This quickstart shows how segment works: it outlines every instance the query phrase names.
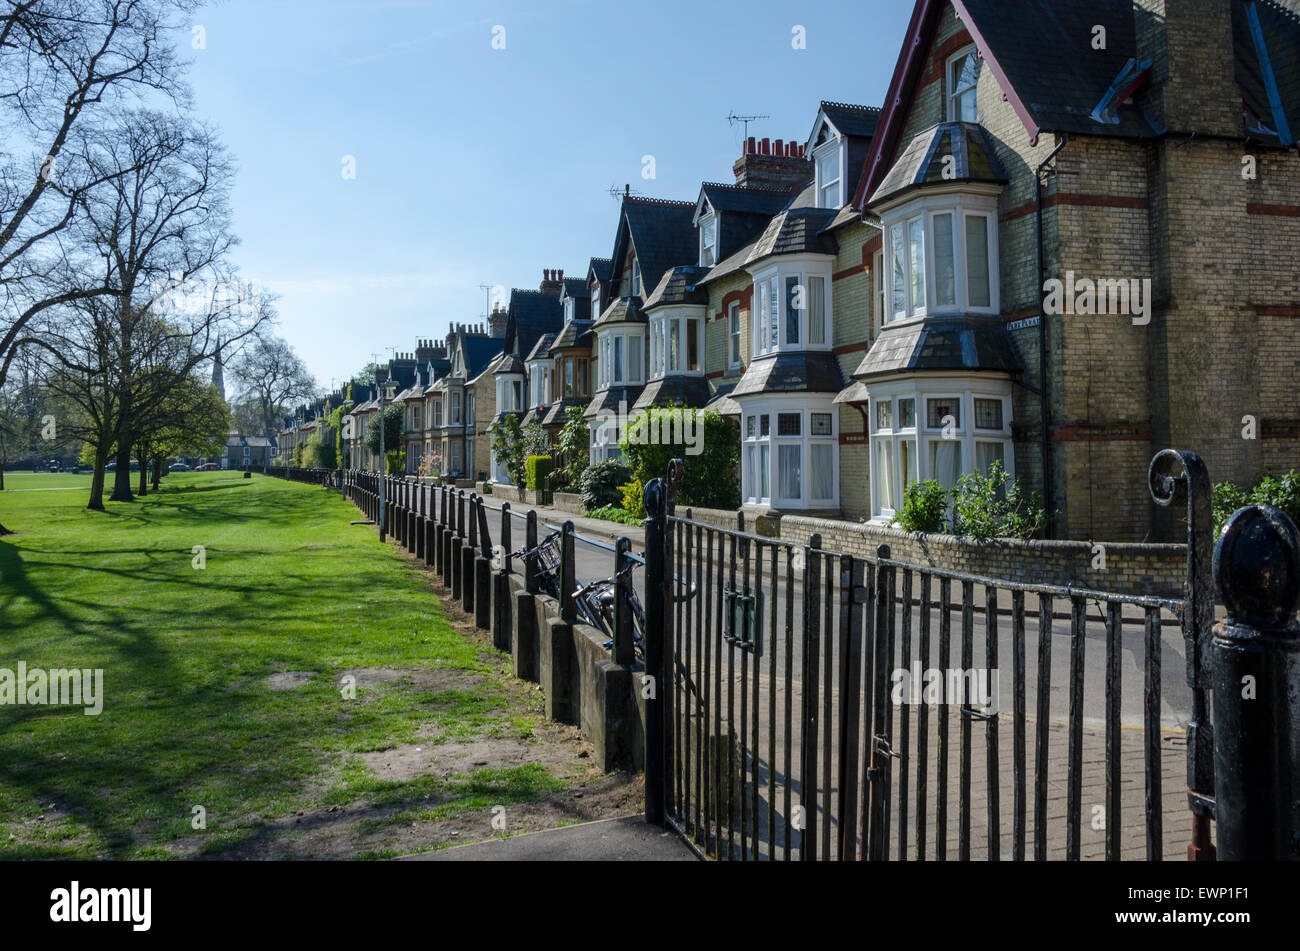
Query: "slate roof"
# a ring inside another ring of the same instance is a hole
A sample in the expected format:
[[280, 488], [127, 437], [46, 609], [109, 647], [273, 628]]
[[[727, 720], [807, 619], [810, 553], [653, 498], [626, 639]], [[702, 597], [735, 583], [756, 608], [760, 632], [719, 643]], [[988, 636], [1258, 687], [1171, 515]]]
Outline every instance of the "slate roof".
[[703, 408], [710, 401], [710, 392], [707, 380], [698, 376], [674, 376], [650, 381], [644, 388], [631, 409], [638, 410], [657, 406], [680, 405], [693, 408]]
[[710, 268], [691, 265], [684, 265], [668, 270], [643, 304], [643, 310], [648, 311], [655, 307], [674, 304], [708, 305], [708, 291], [697, 283], [707, 274]]
[[732, 383], [719, 386], [705, 408], [716, 412], [724, 416], [737, 416], [742, 414], [742, 409], [739, 403], [732, 399], [731, 394], [734, 390], [736, 384]]
[[[982, 126], [974, 123], [945, 122], [917, 134], [895, 163], [869, 200], [868, 205], [875, 205], [920, 186], [976, 182], [1005, 184], [1008, 179], [1001, 166]], [[948, 157], [952, 159], [952, 175], [944, 176]]]
[[562, 296], [566, 296], [577, 300], [590, 298], [590, 289], [588, 284], [586, 278], [563, 278], [564, 290]]
[[[1300, 134], [1300, 4], [1293, 0], [1286, 5], [1268, 0], [1262, 0], [1254, 5], [1273, 81], [1289, 140], [1285, 142], [1278, 136], [1271, 137], [1279, 144], [1294, 144]], [[1246, 3], [1234, 3], [1232, 7], [1236, 79], [1246, 104], [1264, 125], [1279, 133], [1279, 119], [1270, 101], [1267, 77], [1250, 23]]]
[[932, 317], [888, 324], [879, 335], [852, 376], [861, 382], [887, 374], [950, 371], [1019, 374], [1024, 369], [1002, 320], [998, 317], [959, 316], [955, 317]]
[[756, 358], [750, 364], [730, 395], [732, 399], [768, 393], [838, 393], [844, 388], [844, 381], [837, 360], [830, 351], [798, 351]]
[[525, 365], [522, 359], [518, 355], [511, 353], [503, 356], [500, 360], [495, 362], [495, 367], [493, 371], [494, 375], [501, 375], [516, 374], [521, 375], [525, 374]]
[[567, 323], [555, 337], [550, 347], [551, 351], [555, 351], [567, 348], [584, 347], [588, 345], [582, 340], [594, 324], [589, 320], [575, 320]]
[[623, 196], [620, 223], [611, 262], [625, 261], [629, 242], [635, 250], [644, 286], [655, 287], [665, 271], [673, 266], [696, 261], [698, 257], [698, 238], [693, 222], [696, 202], [681, 202], [630, 196]]
[[824, 114], [840, 134], [846, 136], [869, 137], [874, 135], [881, 117], [881, 112], [879, 108], [823, 100], [820, 104], [820, 113]]
[[548, 333], [539, 338], [537, 343], [527, 355], [526, 360], [530, 362], [549, 358], [552, 345], [558, 336], [553, 333]]
[[728, 213], [753, 214], [771, 216], [789, 204], [791, 197], [790, 191], [769, 186], [743, 186], [706, 182], [701, 185], [701, 198], [706, 200], [717, 212]]
[[585, 408], [589, 401], [584, 398], [570, 398], [562, 399], [550, 404], [542, 421], [544, 426], [561, 425], [566, 422], [567, 412], [570, 408]]
[[[1117, 81], [1137, 56], [1135, 16], [1146, 16], [1129, 0], [963, 0], [971, 28], [987, 66], [994, 70], [1007, 98], [1035, 141], [1041, 132], [1112, 136], [1125, 138], [1157, 136], [1162, 132], [1142, 107], [1144, 92], [1139, 90], [1133, 103], [1116, 107], [1109, 115], [1095, 114], [1099, 105], [1115, 94]], [[1294, 137], [1300, 124], [1300, 4], [1293, 0], [1260, 0], [1252, 4], [1232, 2], [1232, 22], [1237, 82], [1246, 103], [1266, 125], [1274, 125], [1266, 94], [1267, 84], [1249, 24], [1249, 9], [1256, 11], [1282, 106]], [[918, 0], [885, 100], [886, 105], [867, 167], [860, 180], [854, 204], [859, 207], [883, 178], [885, 158], [896, 151], [916, 85], [922, 80], [936, 25], [946, 4]], [[1106, 50], [1092, 50], [1093, 28], [1099, 24], [1107, 29]]]
[[605, 389], [598, 391], [587, 405], [584, 411], [584, 418], [590, 420], [603, 411], [613, 413], [618, 413], [620, 409], [620, 404], [625, 403], [629, 410], [636, 401], [644, 387], [640, 386], [624, 387], [619, 386]]
[[803, 253], [807, 252], [835, 254], [837, 247], [834, 239], [823, 233], [826, 226], [836, 217], [838, 209], [791, 208], [773, 218], [763, 233], [754, 244], [749, 259], [750, 263], [772, 255]]
[[605, 311], [594, 323], [594, 327], [604, 327], [620, 323], [643, 323], [647, 320], [638, 303], [639, 298], [618, 298], [611, 302]]
[[608, 281], [612, 273], [612, 263], [610, 259], [594, 257], [590, 259], [588, 271], [588, 276], [602, 282]]
[[498, 355], [503, 352], [503, 339], [476, 335], [474, 336], [463, 336], [457, 344], [464, 349], [466, 368], [466, 379], [471, 380], [478, 376], [487, 365]]
[[238, 447], [247, 446], [256, 448], [259, 447], [270, 447], [275, 445], [275, 441], [269, 437], [261, 436], [253, 436], [233, 435], [228, 438], [226, 445], [230, 447]]
[[508, 309], [508, 316], [504, 346], [505, 352], [528, 354], [543, 334], [550, 332], [558, 332], [563, 324], [563, 310], [558, 297], [535, 290], [516, 289], [512, 289]]

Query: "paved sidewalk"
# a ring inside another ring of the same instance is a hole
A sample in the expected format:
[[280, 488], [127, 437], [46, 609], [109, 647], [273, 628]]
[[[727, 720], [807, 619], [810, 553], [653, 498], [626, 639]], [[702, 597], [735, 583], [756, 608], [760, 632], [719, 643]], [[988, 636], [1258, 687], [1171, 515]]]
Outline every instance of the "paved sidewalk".
[[412, 861], [694, 861], [697, 857], [675, 834], [647, 823], [644, 816], [636, 815], [590, 822], [548, 830], [488, 840], [429, 853], [403, 857]]

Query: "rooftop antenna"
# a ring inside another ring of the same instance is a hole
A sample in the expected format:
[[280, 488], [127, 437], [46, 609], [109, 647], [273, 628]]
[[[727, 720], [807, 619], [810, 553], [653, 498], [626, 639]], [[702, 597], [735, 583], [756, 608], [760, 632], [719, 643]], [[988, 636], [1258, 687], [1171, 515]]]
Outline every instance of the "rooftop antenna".
[[491, 310], [491, 295], [492, 285], [480, 284], [479, 288], [485, 290], [485, 308], [484, 315], [485, 319], [490, 318]]
[[610, 197], [617, 202], [621, 201], [625, 197], [640, 197], [642, 193], [631, 189], [630, 185], [625, 184], [621, 190], [617, 185], [611, 185], [608, 190]]
[[728, 115], [727, 119], [730, 125], [733, 126], [738, 123], [743, 123], [743, 134], [742, 141], [748, 140], [748, 124], [752, 121], [771, 118], [770, 115], [763, 114], [749, 115], [738, 115], [733, 112]]

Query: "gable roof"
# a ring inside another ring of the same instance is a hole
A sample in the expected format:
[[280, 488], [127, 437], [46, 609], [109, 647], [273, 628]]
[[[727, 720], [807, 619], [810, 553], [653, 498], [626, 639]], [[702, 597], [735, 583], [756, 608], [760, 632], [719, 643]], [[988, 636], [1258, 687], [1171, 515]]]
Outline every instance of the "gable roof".
[[[1042, 133], [1064, 133], [1128, 138], [1158, 136], [1164, 131], [1136, 104], [1112, 106], [1104, 117], [1098, 107], [1116, 102], [1125, 82], [1130, 93], [1149, 64], [1138, 62], [1134, 0], [917, 0], [893, 75], [877, 133], [855, 194], [854, 207], [861, 210], [886, 173], [890, 157], [895, 154], [945, 5], [949, 1], [1026, 129], [1034, 146]], [[1270, 84], [1249, 25], [1252, 10], [1257, 17], [1282, 111], [1300, 121], [1300, 14], [1296, 0], [1233, 0], [1233, 40], [1238, 62], [1238, 84], [1247, 103], [1265, 122], [1274, 112], [1262, 97]], [[1106, 49], [1096, 51], [1090, 46], [1095, 25], [1107, 28]]]
[[841, 136], [870, 137], [875, 134], [882, 112], [880, 108], [822, 100], [820, 104], [818, 117], [809, 140], [810, 145], [822, 118], [827, 119]]
[[478, 335], [461, 335], [457, 341], [457, 347], [464, 356], [465, 370], [465, 380], [471, 380], [478, 376], [492, 361], [496, 356], [502, 353], [504, 341], [500, 338]]
[[564, 289], [561, 296], [577, 299], [590, 299], [590, 288], [585, 278], [563, 278]]
[[629, 246], [635, 250], [644, 286], [648, 288], [657, 285], [664, 272], [675, 265], [693, 263], [698, 258], [697, 237], [693, 222], [696, 202], [681, 202], [625, 195], [622, 200], [619, 226], [611, 259], [613, 268], [618, 268], [625, 257]]
[[508, 353], [523, 354], [529, 353], [543, 334], [558, 331], [563, 323], [563, 308], [557, 296], [535, 290], [525, 290], [512, 288], [503, 350]]
[[594, 279], [598, 281], [604, 282], [609, 280], [612, 272], [612, 261], [607, 258], [600, 258], [594, 257], [590, 259], [588, 271], [588, 280]]

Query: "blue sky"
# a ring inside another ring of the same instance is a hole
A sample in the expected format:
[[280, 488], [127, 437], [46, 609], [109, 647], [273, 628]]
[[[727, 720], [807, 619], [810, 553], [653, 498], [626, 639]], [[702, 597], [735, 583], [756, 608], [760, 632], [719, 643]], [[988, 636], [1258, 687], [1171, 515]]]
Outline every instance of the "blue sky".
[[[618, 211], [607, 189], [627, 183], [645, 195], [694, 201], [701, 181], [730, 181], [743, 133], [726, 121], [729, 113], [771, 115], [749, 126], [753, 136], [805, 140], [822, 99], [881, 105], [912, 8], [902, 0], [830, 0], [808, 7], [782, 2], [503, 2], [229, 0], [198, 12], [207, 48], [191, 51], [197, 115], [215, 123], [240, 164], [234, 201], [243, 275], [279, 294], [280, 330], [324, 385], [360, 370], [372, 352], [413, 349], [416, 337], [441, 337], [453, 321], [479, 321], [485, 307], [482, 284], [535, 288], [545, 267], [581, 275], [590, 257], [610, 254]], [[793, 27], [805, 27], [807, 49], [792, 49]], [[642, 157], [654, 156], [656, 178], [642, 178]], [[342, 176], [344, 156], [355, 156], [356, 179]], [[494, 27], [504, 27], [505, 49], [493, 49]]]

